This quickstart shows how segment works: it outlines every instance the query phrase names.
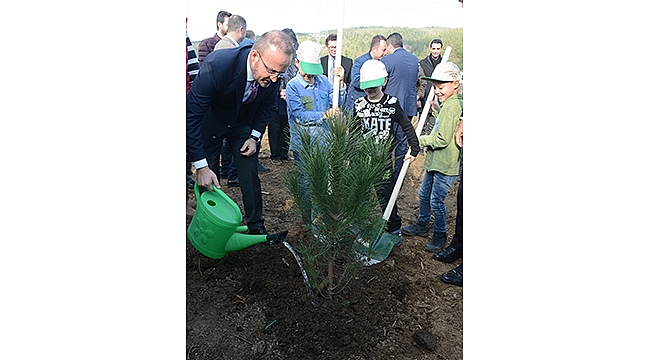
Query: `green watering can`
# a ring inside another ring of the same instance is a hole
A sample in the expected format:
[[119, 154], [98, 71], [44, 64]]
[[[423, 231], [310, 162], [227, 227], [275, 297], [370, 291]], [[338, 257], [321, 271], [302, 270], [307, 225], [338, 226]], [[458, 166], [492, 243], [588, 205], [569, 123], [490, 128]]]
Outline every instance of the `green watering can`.
[[196, 182], [194, 188], [197, 204], [197, 209], [187, 231], [188, 238], [193, 246], [204, 255], [211, 258], [218, 259], [225, 257], [226, 253], [243, 249], [259, 243], [265, 243], [269, 245], [274, 245], [283, 241], [289, 231], [266, 235], [258, 235], [242, 234], [248, 230], [248, 226], [240, 226], [242, 215], [237, 204], [222, 191], [214, 186], [212, 192], [206, 191], [200, 195], [198, 185]]

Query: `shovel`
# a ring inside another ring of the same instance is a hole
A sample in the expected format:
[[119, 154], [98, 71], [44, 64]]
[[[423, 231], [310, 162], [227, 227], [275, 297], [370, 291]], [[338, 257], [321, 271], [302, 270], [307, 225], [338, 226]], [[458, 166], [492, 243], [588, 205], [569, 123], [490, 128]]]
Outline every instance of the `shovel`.
[[[389, 254], [395, 244], [399, 242], [399, 237], [385, 232], [383, 229], [387, 223], [398, 196], [402, 184], [411, 162], [410, 159], [404, 161], [388, 203], [382, 217], [383, 221], [382, 231], [378, 235], [375, 240], [365, 240], [359, 237], [355, 240], [360, 246], [357, 247], [357, 251], [360, 256], [360, 260], [364, 266], [369, 266], [383, 261]], [[417, 136], [419, 136], [423, 128], [430, 109], [430, 104], [433, 99], [434, 91], [430, 91], [425, 106], [419, 119], [417, 127], [415, 131]], [[447, 62], [452, 49], [449, 45], [445, 51], [441, 63]]]

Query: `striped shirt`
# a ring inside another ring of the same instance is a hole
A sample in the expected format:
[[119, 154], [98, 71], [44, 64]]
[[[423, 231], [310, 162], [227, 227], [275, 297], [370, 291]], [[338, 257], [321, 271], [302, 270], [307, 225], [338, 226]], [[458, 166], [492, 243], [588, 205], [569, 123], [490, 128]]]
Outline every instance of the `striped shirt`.
[[187, 60], [187, 72], [189, 77], [189, 81], [187, 91], [189, 91], [189, 89], [192, 85], [199, 71], [199, 64], [196, 52], [188, 35], [186, 31]]

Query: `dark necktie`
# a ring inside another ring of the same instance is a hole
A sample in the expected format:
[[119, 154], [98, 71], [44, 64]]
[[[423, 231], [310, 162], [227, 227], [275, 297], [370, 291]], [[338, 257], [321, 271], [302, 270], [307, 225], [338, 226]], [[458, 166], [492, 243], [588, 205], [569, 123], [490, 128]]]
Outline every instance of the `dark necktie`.
[[247, 104], [248, 104], [254, 101], [256, 97], [258, 88], [258, 84], [257, 81], [253, 80], [251, 86], [251, 91], [248, 98], [242, 103]]

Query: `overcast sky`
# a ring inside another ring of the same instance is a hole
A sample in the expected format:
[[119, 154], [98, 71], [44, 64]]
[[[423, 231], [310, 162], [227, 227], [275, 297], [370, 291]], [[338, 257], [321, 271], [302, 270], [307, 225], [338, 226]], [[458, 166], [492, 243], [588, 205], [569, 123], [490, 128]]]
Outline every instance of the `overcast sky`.
[[197, 41], [213, 35], [216, 31], [216, 15], [221, 9], [243, 16], [247, 22], [247, 27], [259, 35], [269, 30], [290, 27], [296, 32], [316, 32], [321, 30], [336, 29], [343, 23], [343, 28], [365, 26], [410, 27], [416, 28], [433, 26], [454, 27], [463, 27], [462, 18], [462, 4], [457, 0], [407, 0], [403, 1], [389, 0], [333, 0], [329, 1], [317, 0], [290, 1], [270, 0], [251, 0], [229, 3], [217, 2], [213, 0], [186, 0], [186, 14], [188, 18], [188, 34], [192, 40]]

